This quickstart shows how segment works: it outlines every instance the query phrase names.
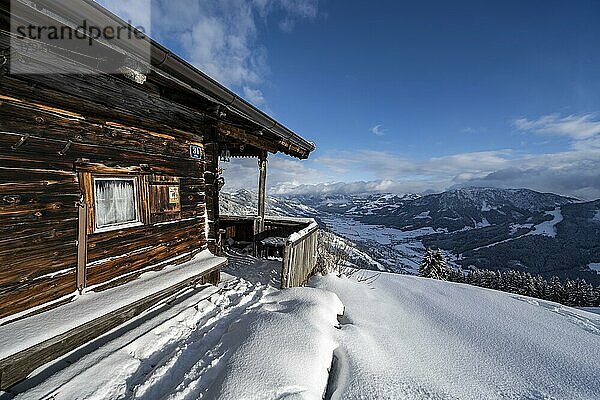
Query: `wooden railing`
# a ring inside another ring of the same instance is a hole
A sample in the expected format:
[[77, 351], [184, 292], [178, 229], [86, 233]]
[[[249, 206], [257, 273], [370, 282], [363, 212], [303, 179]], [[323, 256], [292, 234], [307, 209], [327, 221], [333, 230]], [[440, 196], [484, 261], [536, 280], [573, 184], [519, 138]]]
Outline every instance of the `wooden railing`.
[[298, 232], [294, 233], [287, 238], [283, 253], [281, 284], [281, 288], [294, 287], [304, 285], [313, 272], [317, 261], [317, 250], [318, 226], [314, 220], [307, 227]]
[[219, 225], [225, 236], [224, 240], [231, 238], [240, 243], [253, 244], [255, 251], [255, 255], [261, 255], [261, 242], [265, 239], [271, 237], [278, 237], [283, 238], [284, 245], [281, 251], [282, 260], [281, 277], [281, 288], [296, 287], [305, 284], [315, 268], [317, 257], [318, 224], [311, 218], [271, 217], [265, 217], [262, 231], [260, 227], [259, 218], [254, 216], [241, 216], [221, 215]]

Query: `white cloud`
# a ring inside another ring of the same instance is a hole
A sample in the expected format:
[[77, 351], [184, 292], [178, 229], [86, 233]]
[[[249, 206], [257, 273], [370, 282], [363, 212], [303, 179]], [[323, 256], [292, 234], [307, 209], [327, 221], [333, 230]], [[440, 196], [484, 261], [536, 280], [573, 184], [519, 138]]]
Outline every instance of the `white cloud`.
[[152, 24], [151, 13], [152, 9], [151, 4], [151, 0], [97, 0], [97, 2], [117, 15], [127, 22], [131, 21], [132, 25], [136, 27], [141, 27], [148, 36], [152, 36], [151, 28]]
[[270, 19], [277, 18], [276, 23], [284, 32], [292, 32], [299, 20], [314, 21], [319, 15], [319, 0], [313, 0], [124, 0], [98, 0], [98, 2], [126, 20], [131, 19], [135, 24], [144, 26], [152, 37], [169, 47], [202, 71], [235, 91], [241, 92], [252, 102], [259, 105], [265, 104], [266, 100], [258, 87], [263, 83], [269, 73], [267, 49], [260, 43], [259, 32], [260, 24], [268, 24]]
[[287, 18], [282, 20], [279, 23], [279, 27], [283, 32], [290, 33], [295, 29], [295, 21], [291, 19]]
[[283, 21], [288, 21], [286, 31], [290, 31], [298, 20], [314, 20], [318, 14], [318, 0], [253, 0], [211, 0], [207, 1], [189, 0], [153, 0], [153, 18], [155, 35], [159, 41], [176, 41], [183, 52], [182, 56], [203, 71], [225, 85], [240, 89], [244, 87], [254, 90], [256, 86], [262, 83], [269, 71], [266, 48], [260, 44], [258, 34], [259, 23], [268, 23], [268, 18], [277, 16]]
[[288, 17], [304, 18], [312, 20], [316, 18], [318, 14], [318, 0], [279, 0], [278, 3], [281, 8], [287, 13]]
[[255, 105], [262, 105], [266, 103], [266, 101], [262, 91], [259, 89], [253, 89], [246, 86], [243, 87], [244, 98]]
[[378, 136], [382, 136], [384, 135], [386, 130], [383, 128], [382, 124], [378, 124], [374, 126], [369, 130], [375, 135]]
[[[348, 193], [382, 192], [405, 193], [426, 193], [443, 191], [453, 187], [484, 186], [513, 188], [525, 187], [540, 191], [570, 195], [584, 199], [600, 198], [600, 147], [544, 154], [518, 154], [509, 149], [456, 154], [419, 160], [405, 157], [389, 152], [363, 150], [355, 152], [332, 151], [304, 162], [281, 156], [270, 157], [268, 173], [268, 185], [270, 193], [306, 193], [310, 194], [339, 192]], [[228, 190], [245, 187], [250, 188], [257, 186], [257, 166], [255, 160], [246, 161], [247, 169], [236, 168], [227, 172]]]
[[550, 135], [566, 136], [576, 140], [580, 140], [590, 138], [600, 134], [600, 121], [597, 114], [589, 113], [588, 114], [572, 115], [562, 117], [558, 114], [545, 115], [536, 119], [531, 120], [526, 118], [520, 118], [513, 121], [514, 126], [519, 130]]
[[485, 127], [474, 127], [469, 126], [465, 127], [460, 130], [462, 133], [469, 134], [483, 134], [487, 132], [487, 128]]
[[[317, 169], [310, 166], [309, 162], [292, 159], [291, 157], [280, 155], [270, 155], [268, 159], [267, 174], [267, 185], [271, 193], [287, 191], [287, 189], [294, 188], [303, 184], [314, 184], [326, 180], [327, 176]], [[230, 163], [220, 163], [220, 167], [224, 170], [225, 185], [223, 190], [233, 192], [239, 189], [258, 189], [258, 169], [257, 160], [252, 158], [232, 158]]]

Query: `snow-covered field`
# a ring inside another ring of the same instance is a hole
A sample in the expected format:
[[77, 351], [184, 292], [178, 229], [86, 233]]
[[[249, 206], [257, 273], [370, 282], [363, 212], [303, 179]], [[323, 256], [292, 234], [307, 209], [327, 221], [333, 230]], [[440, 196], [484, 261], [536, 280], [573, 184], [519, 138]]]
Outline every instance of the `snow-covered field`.
[[328, 277], [314, 279], [311, 285], [337, 293], [345, 308], [344, 324], [338, 335], [337, 389], [334, 398], [351, 399], [600, 399], [600, 359], [597, 352], [600, 341], [600, 316], [552, 303], [480, 288], [403, 275], [383, 274], [370, 286], [347, 279]]
[[[279, 291], [268, 285], [274, 264], [256, 263], [257, 268], [265, 268], [265, 274], [248, 273], [249, 279], [260, 278], [256, 283], [237, 277], [226, 277], [220, 292], [205, 299], [201, 293], [187, 292], [159, 313], [145, 313], [128, 329], [117, 329], [93, 346], [76, 351], [47, 372], [29, 390], [16, 395], [17, 399], [253, 399], [322, 399], [333, 399], [600, 399], [600, 356], [600, 315], [547, 302], [490, 290], [410, 276], [382, 273], [371, 283], [359, 282], [360, 277], [340, 278], [332, 275], [312, 278], [309, 287]], [[244, 265], [236, 262], [240, 273]]]
[[553, 211], [549, 211], [544, 214], [554, 217], [551, 221], [546, 221], [535, 226], [533, 231], [528, 234], [534, 235], [543, 235], [551, 237], [556, 237], [557, 232], [556, 229], [556, 225], [563, 221], [562, 211], [560, 207], [556, 207]]
[[320, 219], [326, 226], [326, 227], [336, 234], [350, 240], [355, 243], [361, 243], [371, 248], [372, 251], [376, 249], [385, 249], [388, 251], [378, 257], [378, 262], [383, 263], [388, 266], [397, 266], [401, 264], [402, 268], [395, 269], [416, 273], [424, 252], [424, 247], [420, 239], [423, 236], [443, 231], [436, 231], [432, 228], [424, 228], [407, 231], [391, 228], [379, 225], [374, 225], [366, 224], [348, 217], [335, 216], [331, 215]]

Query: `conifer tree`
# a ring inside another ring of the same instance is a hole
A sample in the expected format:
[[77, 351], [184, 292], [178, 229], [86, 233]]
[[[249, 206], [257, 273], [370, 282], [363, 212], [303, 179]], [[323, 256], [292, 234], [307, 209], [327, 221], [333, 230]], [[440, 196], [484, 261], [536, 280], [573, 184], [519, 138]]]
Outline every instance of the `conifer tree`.
[[562, 283], [557, 276], [552, 276], [549, 289], [549, 300], [559, 303], [563, 303], [565, 300], [564, 288]]
[[577, 286], [575, 282], [569, 279], [568, 278], [564, 284], [564, 296], [562, 304], [564, 304], [568, 306], [575, 306], [577, 302]]
[[447, 264], [446, 260], [442, 252], [438, 249], [435, 253], [434, 257], [436, 261], [436, 265], [438, 269], [438, 274], [439, 278], [438, 279], [444, 280], [448, 280], [449, 278], [450, 272], [450, 268]]
[[424, 277], [431, 277], [434, 263], [434, 253], [432, 249], [431, 248], [427, 248], [419, 268], [419, 276]]
[[419, 276], [432, 278], [442, 280], [448, 280], [450, 275], [450, 270], [443, 255], [439, 249], [435, 251], [429, 248], [428, 247], [419, 268]]

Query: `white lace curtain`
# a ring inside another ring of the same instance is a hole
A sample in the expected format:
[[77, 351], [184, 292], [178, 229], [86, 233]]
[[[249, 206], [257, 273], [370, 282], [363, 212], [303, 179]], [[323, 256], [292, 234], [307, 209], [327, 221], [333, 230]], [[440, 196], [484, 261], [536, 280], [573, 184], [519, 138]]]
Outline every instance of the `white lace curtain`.
[[135, 190], [135, 181], [132, 179], [96, 179], [94, 182], [95, 191], [96, 213], [96, 226], [98, 228], [129, 223], [137, 221]]

